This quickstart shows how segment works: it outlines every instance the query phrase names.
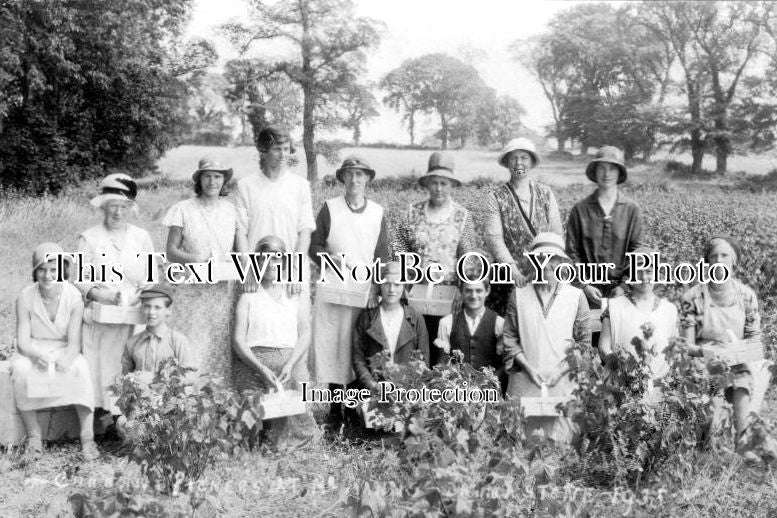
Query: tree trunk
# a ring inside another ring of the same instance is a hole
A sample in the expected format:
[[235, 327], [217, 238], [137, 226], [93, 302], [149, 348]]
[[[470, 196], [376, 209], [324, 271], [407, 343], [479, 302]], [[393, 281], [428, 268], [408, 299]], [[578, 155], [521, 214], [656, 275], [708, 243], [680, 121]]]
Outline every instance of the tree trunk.
[[441, 150], [447, 150], [448, 146], [448, 142], [449, 132], [448, 123], [445, 117], [441, 113], [440, 117], [441, 121]]
[[415, 129], [414, 112], [410, 112], [409, 117], [409, 127], [410, 141], [410, 145], [413, 146], [415, 145]]
[[587, 142], [583, 141], [581, 141], [581, 150], [580, 154], [583, 156], [587, 155], [588, 153], [589, 145]]
[[702, 169], [702, 163], [704, 152], [704, 145], [701, 136], [701, 106], [697, 86], [693, 80], [688, 79], [687, 83], [689, 102], [689, 110], [691, 118], [692, 126], [690, 133], [691, 139], [691, 148], [692, 158], [691, 173], [695, 175], [701, 173]]
[[318, 179], [318, 175], [316, 157], [314, 136], [315, 124], [313, 112], [314, 112], [314, 103], [313, 94], [309, 85], [303, 86], [304, 103], [303, 108], [303, 146], [305, 151], [307, 168], [307, 179], [311, 184], [315, 184]]
[[557, 148], [558, 152], [563, 153], [565, 152], [565, 146], [566, 140], [563, 129], [562, 123], [559, 119], [556, 122], [556, 130]]
[[353, 141], [355, 146], [359, 146], [360, 144], [360, 137], [361, 135], [360, 126], [357, 122], [354, 126], [353, 133]]

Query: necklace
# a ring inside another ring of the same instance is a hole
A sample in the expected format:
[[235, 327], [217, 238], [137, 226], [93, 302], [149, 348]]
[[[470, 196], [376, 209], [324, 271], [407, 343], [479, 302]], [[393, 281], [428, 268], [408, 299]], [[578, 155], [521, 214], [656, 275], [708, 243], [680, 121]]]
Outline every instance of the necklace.
[[345, 200], [347, 205], [351, 211], [357, 211], [361, 209], [366, 203], [366, 197], [362, 199], [362, 203], [358, 205], [355, 205], [350, 202], [346, 196]]

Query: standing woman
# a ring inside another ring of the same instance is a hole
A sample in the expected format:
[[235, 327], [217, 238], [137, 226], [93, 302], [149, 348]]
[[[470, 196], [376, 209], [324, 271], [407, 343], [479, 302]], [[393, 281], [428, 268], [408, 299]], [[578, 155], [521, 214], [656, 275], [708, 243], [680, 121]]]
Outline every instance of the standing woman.
[[[505, 368], [509, 376], [507, 395], [512, 398], [542, 396], [544, 386], [549, 396], [571, 396], [577, 386], [570, 375], [570, 367], [566, 360], [567, 354], [573, 342], [590, 344], [591, 335], [588, 322], [589, 312], [587, 301], [581, 290], [557, 280], [554, 271], [561, 262], [569, 259], [565, 252], [561, 236], [553, 233], [541, 233], [530, 244], [531, 253], [540, 254], [537, 260], [544, 260], [544, 254], [553, 254], [544, 269], [546, 284], [530, 283], [514, 290], [509, 300], [503, 333]], [[530, 417], [527, 421], [527, 435], [541, 428], [546, 436], [558, 442], [569, 442], [573, 438], [574, 428], [571, 419], [564, 417]]]
[[[345, 188], [344, 195], [326, 201], [319, 212], [316, 222], [316, 229], [311, 238], [310, 257], [314, 262], [320, 263], [319, 254], [329, 254], [335, 263], [339, 264], [339, 254], [344, 253], [347, 271], [356, 266], [369, 265], [377, 258], [387, 262], [392, 258], [384, 208], [366, 197], [367, 184], [375, 178], [375, 172], [362, 157], [348, 156], [336, 172], [337, 179], [343, 183]], [[331, 304], [317, 298], [314, 305], [313, 342], [313, 364], [317, 382], [330, 384], [330, 390], [351, 383], [355, 378], [352, 367], [351, 350], [353, 326], [362, 308]], [[341, 403], [332, 403], [327, 421], [330, 427], [338, 428], [343, 419]], [[377, 288], [374, 284], [371, 289], [369, 308], [377, 305]]]
[[[510, 181], [496, 189], [487, 197], [486, 204], [487, 219], [485, 232], [487, 244], [495, 261], [512, 265], [513, 278], [518, 286], [524, 285], [530, 272], [530, 266], [523, 254], [528, 251], [530, 243], [538, 233], [545, 232], [562, 233], [561, 219], [555, 196], [549, 187], [532, 179], [531, 170], [539, 164], [540, 160], [533, 142], [526, 138], [518, 138], [509, 142], [498, 158], [498, 163], [510, 171]], [[489, 306], [500, 315], [504, 315], [512, 286], [506, 285], [495, 285], [490, 298]]]
[[[453, 200], [452, 196], [453, 188], [462, 184], [454, 175], [454, 158], [446, 153], [434, 152], [429, 159], [427, 173], [419, 179], [419, 184], [427, 190], [429, 196], [427, 200], [411, 204], [406, 216], [397, 229], [395, 252], [412, 252], [418, 254], [421, 260], [419, 267], [423, 269], [430, 263], [439, 263], [443, 268], [444, 284], [457, 285], [456, 265], [460, 257], [467, 253], [475, 250], [473, 219], [468, 210]], [[429, 341], [433, 342], [436, 337], [441, 316], [424, 315], [425, 324], [429, 334]], [[452, 312], [457, 313], [460, 306], [460, 297], [457, 293], [452, 306]], [[433, 348], [431, 361], [433, 366], [437, 362], [439, 353], [437, 348]]]
[[612, 263], [616, 266], [609, 271], [608, 282], [589, 282], [582, 286], [591, 307], [597, 309], [602, 306], [602, 298], [613, 298], [623, 294], [624, 290], [620, 284], [626, 270], [627, 262], [626, 253], [633, 252], [641, 246], [641, 215], [640, 208], [636, 202], [619, 192], [618, 185], [626, 181], [627, 171], [623, 159], [623, 153], [617, 148], [610, 146], [603, 146], [586, 168], [586, 176], [597, 185], [597, 189], [589, 196], [575, 204], [569, 215], [566, 231], [566, 247], [571, 258], [575, 263], [588, 264]]
[[[698, 284], [689, 289], [682, 298], [680, 322], [683, 337], [688, 345], [691, 354], [701, 355], [700, 345], [714, 345], [724, 348], [735, 340], [757, 340], [761, 339], [760, 318], [757, 298], [755, 292], [735, 277], [735, 268], [741, 256], [741, 247], [735, 239], [729, 236], [716, 236], [709, 239], [705, 245], [704, 258], [707, 263], [720, 263], [725, 265], [731, 274], [728, 280], [721, 284]], [[733, 404], [735, 430], [739, 441], [743, 431], [746, 429], [754, 383], [752, 363], [732, 366], [733, 378], [730, 385], [725, 389], [725, 398]]]
[[[234, 172], [210, 157], [200, 159], [198, 168], [193, 174], [195, 197], [177, 203], [170, 208], [162, 222], [169, 228], [166, 249], [167, 261], [178, 263], [204, 263], [211, 259], [215, 262], [230, 261], [229, 255], [235, 248], [237, 229], [237, 212], [233, 204], [221, 198], [228, 194], [228, 185]], [[199, 362], [200, 370], [206, 374], [222, 378], [229, 384], [232, 372], [231, 331], [233, 284], [224, 281], [212, 284], [178, 285], [173, 287], [174, 298], [182, 302], [173, 306], [173, 319], [181, 329], [185, 330]]]
[[[84, 460], [89, 461], [96, 459], [99, 453], [93, 439], [93, 418], [94, 392], [88, 366], [81, 352], [81, 328], [84, 308], [80, 293], [70, 282], [56, 282], [59, 273], [65, 280], [69, 278], [70, 258], [63, 255], [65, 271], [59, 272], [55, 255], [64, 253], [59, 245], [52, 243], [43, 243], [36, 248], [33, 254], [33, 284], [23, 289], [16, 302], [17, 324], [17, 354], [11, 358], [11, 367], [15, 399], [27, 432], [27, 453], [36, 458], [42, 453], [42, 432], [37, 417], [37, 409], [74, 405], [80, 421], [80, 435]], [[34, 383], [29, 378], [37, 373], [38, 376], [52, 373], [52, 363], [55, 378], [68, 378], [70, 389], [59, 394], [45, 397], [28, 397], [28, 382]]]
[[[95, 270], [84, 268], [84, 281], [76, 285], [83, 295], [85, 300], [84, 323], [82, 336], [83, 350], [91, 372], [95, 394], [94, 406], [109, 411], [112, 406], [108, 389], [116, 376], [121, 374], [121, 360], [124, 343], [133, 334], [134, 324], [107, 324], [94, 322], [91, 316], [93, 304], [140, 306], [139, 293], [148, 286], [146, 267], [148, 261], [146, 254], [153, 253], [152, 241], [148, 232], [129, 223], [130, 213], [137, 212], [136, 198], [137, 186], [133, 179], [124, 174], [111, 174], [100, 182], [100, 194], [89, 202], [103, 213], [103, 222], [86, 230], [78, 238], [77, 251], [82, 254], [83, 262], [98, 266]], [[110, 282], [118, 279], [111, 275], [111, 269], [120, 265], [122, 274], [121, 282]], [[104, 265], [108, 274], [106, 280], [99, 277], [99, 265]]]

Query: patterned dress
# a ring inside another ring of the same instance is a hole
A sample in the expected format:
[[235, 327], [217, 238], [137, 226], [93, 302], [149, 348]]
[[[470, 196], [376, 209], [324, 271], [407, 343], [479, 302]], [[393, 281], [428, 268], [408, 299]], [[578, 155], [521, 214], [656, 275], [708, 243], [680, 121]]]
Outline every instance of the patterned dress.
[[[495, 261], [502, 263], [518, 263], [525, 274], [530, 270], [523, 254], [527, 251], [534, 237], [522, 214], [507, 183], [495, 189], [487, 198], [486, 209], [487, 214], [486, 231], [486, 240]], [[529, 206], [524, 209], [536, 233], [551, 232], [562, 234], [561, 218], [555, 196], [549, 187], [530, 180], [530, 191], [531, 195]], [[505, 315], [507, 303], [512, 286], [504, 284], [495, 284], [492, 288], [487, 304], [492, 309], [501, 315]]]
[[[227, 384], [231, 383], [233, 358], [231, 346], [232, 322], [232, 311], [235, 283], [223, 281], [213, 284], [167, 284], [173, 295], [174, 302], [172, 306], [171, 325], [185, 334], [189, 340], [197, 360], [197, 364], [203, 374], [222, 378]], [[187, 253], [200, 257], [210, 257], [223, 261], [233, 249], [237, 225], [237, 211], [230, 202], [220, 200], [212, 207], [207, 207], [195, 197], [177, 203], [169, 209], [162, 222], [167, 227], [180, 227], [182, 231], [182, 249]]]

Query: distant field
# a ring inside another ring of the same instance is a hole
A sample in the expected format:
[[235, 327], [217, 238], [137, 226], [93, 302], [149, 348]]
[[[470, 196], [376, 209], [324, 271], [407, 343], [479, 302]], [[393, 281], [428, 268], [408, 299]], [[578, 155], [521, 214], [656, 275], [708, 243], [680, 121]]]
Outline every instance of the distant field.
[[[181, 146], [170, 151], [158, 161], [160, 172], [172, 178], [185, 178], [190, 176], [202, 156], [211, 155], [233, 168], [237, 179], [258, 169], [258, 152], [251, 146], [233, 147]], [[353, 153], [363, 156], [376, 170], [379, 177], [417, 175], [425, 173], [430, 151], [365, 148], [345, 148], [340, 151], [341, 159]], [[508, 179], [507, 171], [496, 163], [497, 152], [474, 150], [452, 150], [456, 165], [455, 174], [465, 181], [484, 177], [497, 181]], [[580, 158], [573, 161], [543, 160], [534, 172], [538, 180], [557, 186], [571, 185], [577, 183], [587, 183], [584, 173], [585, 160]], [[757, 156], [737, 156], [729, 158], [729, 171], [734, 172], [744, 171], [749, 174], [765, 174], [777, 168], [777, 155], [769, 153]], [[662, 172], [648, 165], [641, 165], [631, 169], [632, 179], [655, 180], [664, 176]], [[337, 166], [319, 157], [319, 177], [334, 173]], [[684, 154], [670, 154], [663, 152], [656, 155], [655, 159], [671, 159], [690, 163], [690, 158]], [[295, 168], [295, 173], [305, 176], [304, 153], [299, 149], [300, 164]], [[714, 157], [706, 157], [704, 163], [705, 169], [714, 170]]]

